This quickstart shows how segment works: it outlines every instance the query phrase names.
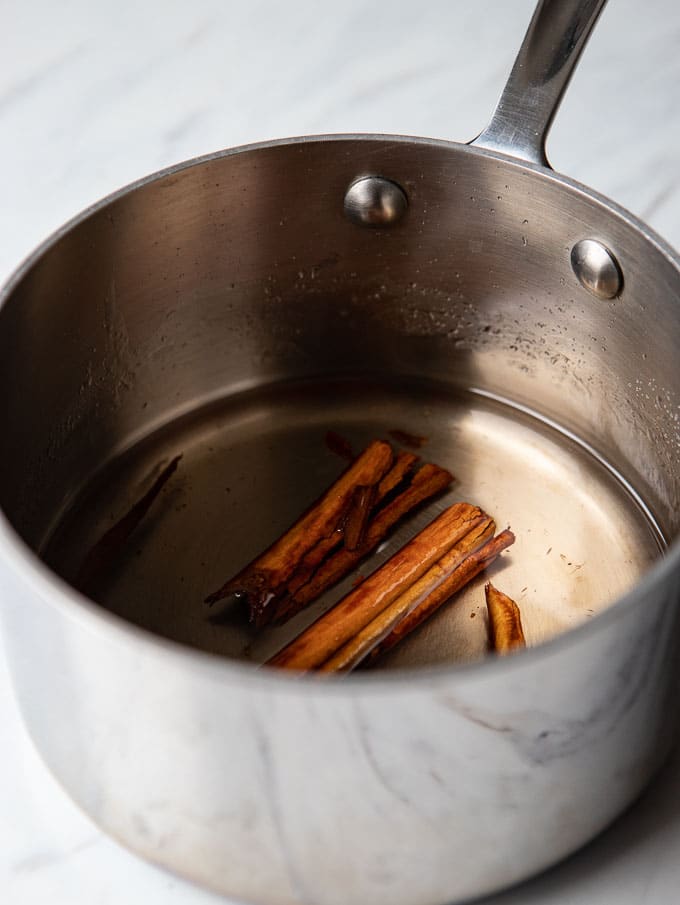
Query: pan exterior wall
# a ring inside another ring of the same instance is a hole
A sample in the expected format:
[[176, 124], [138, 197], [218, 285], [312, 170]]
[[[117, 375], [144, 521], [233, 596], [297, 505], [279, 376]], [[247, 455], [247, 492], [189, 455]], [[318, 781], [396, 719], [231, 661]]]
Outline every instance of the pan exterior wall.
[[665, 757], [674, 730], [677, 694], [678, 599], [672, 580], [652, 590], [634, 606], [617, 607], [598, 623], [524, 656], [497, 661], [490, 668], [372, 681], [350, 679], [341, 683], [282, 680], [171, 645], [161, 646], [150, 635], [103, 623], [94, 609], [74, 616], [38, 594], [10, 564], [12, 602], [3, 612], [11, 670], [28, 729], [50, 769], [74, 798], [107, 831], [147, 858], [239, 899], [283, 905], [343, 905], [370, 901], [380, 905], [432, 905], [496, 890], [528, 876], [572, 852], [608, 824], [638, 794]]

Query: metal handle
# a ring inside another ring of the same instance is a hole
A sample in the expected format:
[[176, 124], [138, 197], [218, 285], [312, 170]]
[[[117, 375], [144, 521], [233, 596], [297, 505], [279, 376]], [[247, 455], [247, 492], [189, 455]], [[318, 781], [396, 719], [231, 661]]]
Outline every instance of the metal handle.
[[565, 90], [583, 49], [606, 0], [540, 0], [532, 19], [508, 80], [489, 125], [470, 145], [495, 150], [549, 167], [545, 152], [545, 140]]

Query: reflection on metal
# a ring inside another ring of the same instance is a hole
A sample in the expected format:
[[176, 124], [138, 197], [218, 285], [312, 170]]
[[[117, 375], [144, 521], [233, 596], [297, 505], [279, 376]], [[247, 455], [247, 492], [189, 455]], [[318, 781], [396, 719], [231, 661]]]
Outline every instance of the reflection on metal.
[[381, 176], [365, 176], [353, 182], [347, 190], [344, 201], [344, 212], [351, 221], [360, 225], [375, 227], [392, 226], [402, 218], [408, 207], [408, 202], [405, 192], [394, 182]]
[[540, 0], [507, 83], [489, 125], [471, 144], [504, 153], [546, 166], [549, 166], [545, 153], [545, 140], [577, 62], [606, 0]]
[[621, 270], [615, 257], [602, 243], [593, 239], [582, 239], [574, 245], [571, 252], [571, 262], [572, 268], [578, 280], [585, 289], [597, 298], [604, 300], [612, 299], [620, 293], [623, 285], [623, 278]]

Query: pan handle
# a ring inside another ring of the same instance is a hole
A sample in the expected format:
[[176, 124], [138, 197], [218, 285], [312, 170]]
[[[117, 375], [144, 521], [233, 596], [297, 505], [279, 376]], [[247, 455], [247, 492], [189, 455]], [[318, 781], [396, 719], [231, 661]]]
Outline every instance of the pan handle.
[[538, 4], [503, 92], [489, 124], [470, 145], [500, 152], [549, 167], [545, 152], [545, 141], [553, 119], [578, 60], [606, 0], [539, 0]]

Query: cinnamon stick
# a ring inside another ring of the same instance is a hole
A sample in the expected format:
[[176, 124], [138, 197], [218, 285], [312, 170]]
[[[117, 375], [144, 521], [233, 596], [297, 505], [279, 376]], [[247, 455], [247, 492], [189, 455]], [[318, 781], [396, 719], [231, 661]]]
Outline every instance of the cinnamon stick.
[[[299, 605], [294, 602], [296, 593], [306, 584], [329, 553], [343, 542], [344, 534], [342, 528], [338, 528], [334, 533], [323, 539], [305, 555], [288, 584], [287, 590], [288, 596], [280, 601], [276, 614], [272, 613], [272, 621], [289, 618], [314, 598], [307, 599]], [[412, 453], [401, 452], [397, 454], [391, 468], [379, 483], [374, 505], [374, 509], [402, 482], [418, 461], [418, 457]], [[432, 496], [441, 488], [437, 488], [432, 490]], [[348, 567], [351, 569], [355, 561]], [[323, 592], [324, 588], [317, 595]]]
[[410, 485], [382, 509], [378, 511], [368, 526], [364, 542], [357, 550], [340, 549], [323, 562], [310, 580], [292, 593], [285, 612], [286, 617], [298, 612], [343, 578], [365, 557], [373, 552], [394, 526], [419, 504], [445, 489], [453, 479], [450, 472], [433, 464], [428, 463], [416, 473]]
[[84, 591], [88, 589], [97, 577], [112, 565], [130, 536], [145, 516], [165, 485], [177, 468], [182, 455], [173, 458], [160, 472], [150, 487], [115, 524], [104, 533], [88, 552], [81, 565], [75, 580], [75, 586]]
[[497, 589], [490, 582], [485, 585], [485, 593], [489, 622], [490, 648], [501, 654], [507, 654], [518, 648], [522, 648], [526, 646], [521, 620], [520, 610], [515, 601]]
[[423, 603], [433, 594], [437, 593], [441, 585], [466, 557], [483, 545], [494, 534], [495, 524], [492, 519], [487, 517], [456, 544], [419, 579], [324, 663], [319, 668], [319, 672], [335, 672], [354, 668], [391, 632], [402, 619]]
[[264, 609], [258, 625], [287, 621], [348, 574], [360, 560], [372, 552], [400, 519], [418, 505], [447, 487], [453, 478], [448, 471], [432, 464], [425, 465], [413, 480], [411, 487], [385, 505], [385, 500], [405, 481], [418, 460], [418, 456], [407, 452], [399, 452], [391, 468], [379, 483], [374, 506], [361, 544], [355, 550], [341, 549], [333, 556], [329, 556], [345, 539], [344, 526], [340, 525], [333, 534], [321, 540], [305, 555], [288, 582], [286, 589]]
[[[321, 539], [304, 557], [287, 584], [286, 596], [278, 603], [282, 604], [292, 596], [309, 581], [314, 573], [330, 553], [343, 542], [344, 532], [340, 526], [329, 536]], [[271, 621], [281, 618], [283, 610], [271, 613]]]
[[390, 492], [396, 488], [413, 468], [418, 461], [418, 456], [412, 453], [400, 450], [395, 459], [392, 467], [381, 481], [378, 488], [377, 503], [381, 502]]
[[255, 559], [238, 574], [206, 598], [206, 602], [211, 604], [233, 593], [244, 595], [248, 598], [251, 621], [260, 622], [268, 604], [291, 576], [304, 555], [321, 540], [333, 534], [346, 513], [356, 485], [373, 485], [379, 482], [389, 470], [393, 460], [392, 448], [384, 441], [373, 441], [318, 501], [263, 553]]
[[364, 540], [367, 526], [374, 503], [377, 491], [375, 485], [371, 486], [359, 485], [355, 489], [345, 523], [343, 541], [345, 548], [351, 551], [356, 550]]
[[371, 663], [381, 655], [390, 650], [405, 637], [413, 631], [428, 618], [446, 601], [492, 563], [500, 553], [514, 543], [515, 535], [507, 528], [473, 552], [419, 605], [403, 618], [381, 642], [375, 646], [368, 658]]
[[381, 567], [269, 661], [269, 665], [299, 670], [308, 670], [320, 666], [387, 607], [420, 577], [455, 544], [487, 518], [478, 507], [465, 503], [457, 503], [447, 509], [394, 555]]

